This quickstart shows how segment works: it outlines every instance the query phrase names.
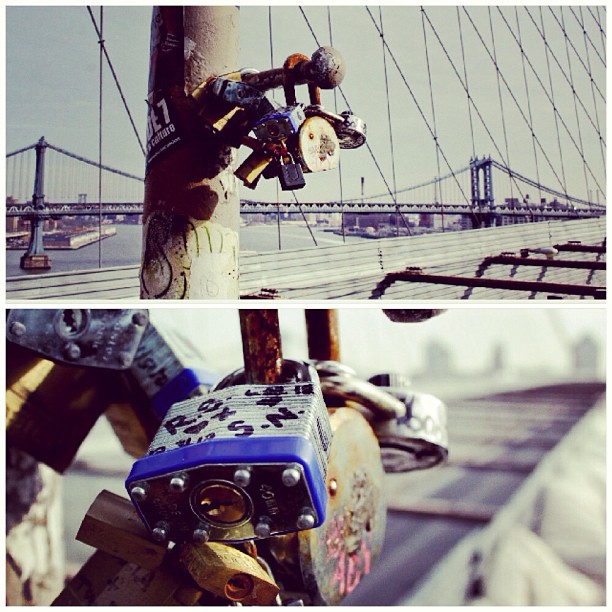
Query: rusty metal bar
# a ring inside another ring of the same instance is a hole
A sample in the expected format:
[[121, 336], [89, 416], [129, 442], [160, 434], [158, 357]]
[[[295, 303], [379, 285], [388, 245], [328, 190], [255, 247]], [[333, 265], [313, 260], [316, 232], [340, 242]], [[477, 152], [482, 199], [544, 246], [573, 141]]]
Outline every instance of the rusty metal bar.
[[282, 355], [278, 310], [264, 309], [251, 310], [247, 309], [240, 309], [239, 313], [243, 345], [243, 352], [246, 380], [250, 384], [272, 384], [278, 382], [282, 369]]
[[339, 334], [337, 310], [332, 309], [306, 309], [305, 312], [309, 358], [317, 360], [327, 360], [340, 361]]
[[605, 299], [605, 287], [597, 286], [557, 283], [534, 281], [522, 281], [510, 279], [495, 279], [478, 277], [435, 275], [416, 272], [403, 271], [399, 272], [388, 273], [372, 292], [370, 299], [378, 299], [382, 297], [386, 289], [396, 282], [403, 281], [450, 285], [457, 286], [490, 288], [508, 290], [536, 292], [585, 296], [591, 296], [597, 299]]
[[594, 270], [606, 270], [606, 262], [601, 261], [565, 260], [541, 258], [520, 257], [512, 256], [500, 255], [485, 258], [482, 263], [483, 266], [498, 264], [534, 266], [548, 267], [571, 268]]
[[606, 246], [594, 245], [585, 245], [578, 243], [570, 243], [563, 244], [557, 244], [553, 247], [559, 251], [580, 252], [586, 253], [605, 254], [606, 252]]

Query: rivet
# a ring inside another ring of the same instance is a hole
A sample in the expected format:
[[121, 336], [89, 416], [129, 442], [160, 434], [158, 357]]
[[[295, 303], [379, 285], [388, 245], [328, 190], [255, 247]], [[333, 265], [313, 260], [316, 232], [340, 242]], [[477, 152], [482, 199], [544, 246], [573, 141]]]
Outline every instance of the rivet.
[[261, 517], [258, 522], [254, 529], [254, 533], [259, 537], [266, 538], [270, 537], [271, 533], [271, 520], [267, 517]]
[[15, 321], [11, 324], [10, 329], [11, 334], [15, 336], [20, 337], [24, 335], [26, 331], [26, 327], [23, 323]]
[[205, 527], [199, 527], [194, 530], [192, 534], [192, 538], [195, 543], [200, 544], [206, 543], [209, 540], [210, 536], [209, 530]]
[[250, 484], [251, 478], [251, 474], [249, 470], [245, 468], [238, 468], [234, 473], [233, 480], [235, 484], [241, 487], [246, 487]]
[[130, 494], [133, 499], [137, 501], [143, 501], [145, 500], [147, 496], [147, 492], [145, 488], [141, 486], [135, 486], [130, 490]]
[[65, 345], [64, 349], [66, 354], [69, 359], [76, 360], [81, 356], [81, 351], [78, 345], [72, 342]]
[[281, 477], [283, 485], [287, 487], [292, 487], [297, 485], [301, 478], [301, 473], [299, 469], [298, 464], [293, 463], [288, 465], [284, 470]]
[[182, 476], [173, 476], [170, 480], [169, 484], [169, 488], [176, 493], [181, 493], [185, 491], [187, 485], [187, 481], [186, 477]]
[[300, 530], [304, 530], [309, 529], [313, 527], [315, 523], [315, 518], [312, 509], [308, 508], [304, 508], [301, 513], [297, 520], [296, 525]]
[[152, 531], [152, 536], [155, 541], [160, 542], [165, 542], [168, 538], [168, 527], [167, 523], [160, 522], [156, 524], [155, 528]]

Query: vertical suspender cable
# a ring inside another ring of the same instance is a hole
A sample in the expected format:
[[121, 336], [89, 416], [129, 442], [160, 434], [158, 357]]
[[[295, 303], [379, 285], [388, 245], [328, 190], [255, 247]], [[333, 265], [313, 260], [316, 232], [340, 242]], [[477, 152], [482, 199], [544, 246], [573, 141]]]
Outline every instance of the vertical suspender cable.
[[472, 112], [472, 108], [471, 97], [469, 91], [469, 86], [466, 61], [465, 56], [465, 50], [464, 46], [462, 25], [459, 6], [456, 7], [459, 32], [462, 57], [466, 96], [470, 129], [472, 148], [472, 158], [476, 159], [476, 155], [474, 131]]
[[430, 98], [432, 117], [432, 124], [434, 135], [433, 137], [435, 146], [437, 174], [434, 184], [434, 195], [441, 207], [441, 215], [442, 231], [445, 232], [444, 223], [444, 204], [442, 200], [441, 187], [441, 179], [440, 154], [438, 144], [438, 136], [435, 109], [433, 87], [427, 38], [427, 34], [424, 15], [424, 7], [421, 6], [421, 17], [424, 42], [425, 54], [429, 88], [430, 92]]
[[[272, 6], [268, 6], [268, 16], [269, 38], [270, 60], [270, 67], [274, 69], [273, 35], [272, 26]], [[281, 235], [280, 203], [278, 182], [274, 182], [276, 183], [276, 195], [277, 203], [276, 201], [277, 211], [277, 224], [278, 246], [279, 251], [282, 250]]]
[[103, 51], [104, 42], [103, 37], [103, 7], [100, 5], [99, 14], [99, 29], [100, 33], [99, 40], [99, 151], [98, 162], [99, 160], [98, 181], [98, 256], [99, 269], [102, 267], [102, 142], [103, 112], [103, 60], [104, 56]]

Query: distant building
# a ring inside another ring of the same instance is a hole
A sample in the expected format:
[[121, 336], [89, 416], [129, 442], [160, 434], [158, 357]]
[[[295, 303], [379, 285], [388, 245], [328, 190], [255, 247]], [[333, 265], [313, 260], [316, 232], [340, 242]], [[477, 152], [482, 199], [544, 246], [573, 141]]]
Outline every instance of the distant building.
[[573, 366], [574, 374], [581, 378], [596, 378], [598, 373], [599, 359], [599, 347], [597, 342], [590, 336], [584, 336], [573, 345]]

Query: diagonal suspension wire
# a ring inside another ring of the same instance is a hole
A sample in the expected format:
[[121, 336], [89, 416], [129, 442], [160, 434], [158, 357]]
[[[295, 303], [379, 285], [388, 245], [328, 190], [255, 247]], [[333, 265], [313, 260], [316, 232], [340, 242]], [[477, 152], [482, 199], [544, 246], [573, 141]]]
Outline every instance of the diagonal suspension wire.
[[[422, 109], [399, 64], [393, 53], [389, 47], [388, 43], [383, 39], [384, 44], [387, 49], [389, 56], [393, 62], [414, 103], [432, 138], [435, 136], [434, 132]], [[453, 173], [453, 170], [438, 140], [435, 144], [439, 150], [441, 155], [449, 170]], [[454, 175], [453, 176], [468, 206], [472, 207], [471, 199], [467, 197], [462, 186]], [[369, 7], [365, 6], [366, 11], [370, 17], [374, 27], [377, 31], [379, 35], [381, 34], [375, 19], [371, 12]], [[430, 20], [425, 13], [428, 22]], [[473, 209], [471, 214], [474, 214]]]
[[103, 40], [100, 44], [114, 80], [125, 109], [143, 155], [146, 155], [145, 150], [131, 113], [121, 87], [113, 65], [104, 43], [100, 29], [99, 29], [92, 11], [91, 7], [87, 5], [87, 9], [99, 40]]
[[596, 24], [599, 31], [603, 50], [603, 56], [606, 57], [606, 34], [602, 27], [599, 12], [600, 7], [595, 7], [597, 11], [597, 15], [594, 14], [591, 7], [587, 7], [589, 12]]
[[[491, 8], [489, 5], [488, 10], [489, 24], [491, 36], [492, 50], [493, 53], [492, 58], [496, 73], [496, 78], [501, 119], [507, 163], [508, 167], [511, 167], [511, 163], [507, 130], [501, 85], [500, 70], [499, 64], [497, 59], [497, 55], [494, 32], [491, 13]], [[512, 186], [512, 181], [510, 181], [510, 196], [512, 200], [514, 197]]]
[[[591, 69], [591, 65], [589, 48], [587, 42], [587, 34], [584, 21], [584, 17], [581, 5], [579, 8], [581, 21], [580, 23], [584, 36], [586, 59], [590, 81], [593, 101], [593, 109], [595, 116], [595, 121], [597, 126], [597, 130], [601, 135], [601, 128], [599, 115], [595, 92], [595, 85]], [[602, 157], [603, 166], [605, 169], [606, 161], [604, 146], [600, 137], [599, 143]]]
[[466, 88], [466, 99], [467, 103], [472, 147], [472, 158], [475, 159], [476, 155], [475, 139], [473, 121], [472, 112], [471, 97], [469, 91], [469, 86], [466, 61], [465, 56], [465, 50], [463, 38], [463, 31], [459, 7], [457, 5], [456, 9], [460, 42], [462, 58], [464, 77]]
[[[539, 9], [540, 19], [542, 30], [542, 38], [544, 45], [550, 91], [550, 98], [553, 109], [556, 109], [554, 90], [550, 60], [550, 51], [549, 46], [546, 40], [544, 20], [542, 7], [540, 5]], [[567, 198], [567, 184], [564, 159], [559, 127], [559, 117], [557, 112], [553, 112], [555, 124], [558, 148], [561, 166], [562, 182], [562, 186]], [[535, 23], [528, 8], [525, 7], [527, 13], [535, 26]]]
[[[603, 65], [606, 66], [606, 62], [604, 58], [600, 55], [598, 50], [594, 44], [585, 28], [583, 19], [579, 19], [575, 12], [574, 8], [571, 6], [569, 6], [569, 9], [572, 14], [583, 32], [585, 39], [591, 46]], [[580, 10], [581, 14], [582, 17], [582, 10]]]
[[[521, 54], [521, 58], [523, 78], [524, 82], [528, 113], [530, 123], [533, 127], [534, 122], [531, 104], [531, 99], [526, 69], [524, 54]], [[539, 164], [535, 139], [533, 132], [532, 134], [532, 145], [534, 158], [534, 162], [536, 171], [537, 183], [540, 184]], [[518, 11], [518, 7], [515, 6], [515, 15], [518, 39], [522, 49], [523, 47], [519, 16]], [[538, 200], [541, 201], [541, 189], [538, 187]]]
[[[582, 159], [597, 184], [597, 180], [580, 149], [576, 143], [569, 129], [560, 114], [559, 119], [566, 130], [572, 142], [576, 147]], [[502, 73], [502, 80], [508, 90], [510, 96], [514, 101], [521, 116], [531, 130], [527, 119], [511, 88], [505, 79]], [[525, 53], [525, 58], [529, 66], [548, 99], [552, 103], [548, 94], [537, 72], [533, 66], [523, 48], [520, 52]], [[539, 139], [535, 136], [537, 144], [555, 176], [561, 185], [561, 181], [542, 145]], [[511, 27], [508, 23], [499, 6], [497, 8], [505, 24], [517, 45], [520, 45]], [[477, 34], [487, 53], [486, 45], [482, 39], [476, 26], [470, 18], [466, 8], [462, 7], [468, 16]], [[553, 107], [554, 112], [558, 113], [558, 109]]]
[[576, 124], [578, 132], [578, 141], [580, 146], [580, 150], [583, 160], [583, 170], [587, 195], [588, 195], [590, 191], [587, 170], [586, 160], [584, 157], [584, 146], [583, 142], [581, 124], [578, 111], [577, 96], [576, 90], [574, 84], [572, 65], [571, 58], [569, 52], [569, 38], [565, 32], [565, 23], [563, 11], [563, 7], [560, 7], [561, 24], [565, 35], [564, 37], [568, 67], [574, 105]]
[[[475, 112], [490, 140], [492, 145], [506, 167], [508, 166], [507, 162], [502, 151], [500, 149], [488, 126], [488, 125], [474, 100], [471, 96], [467, 85], [463, 80], [458, 70], [441, 38], [426, 12], [424, 13], [425, 17], [437, 40], [452, 68], [455, 75], [468, 96], [468, 99], [472, 105]], [[514, 181], [514, 183], [522, 198], [522, 193], [518, 182]]]

